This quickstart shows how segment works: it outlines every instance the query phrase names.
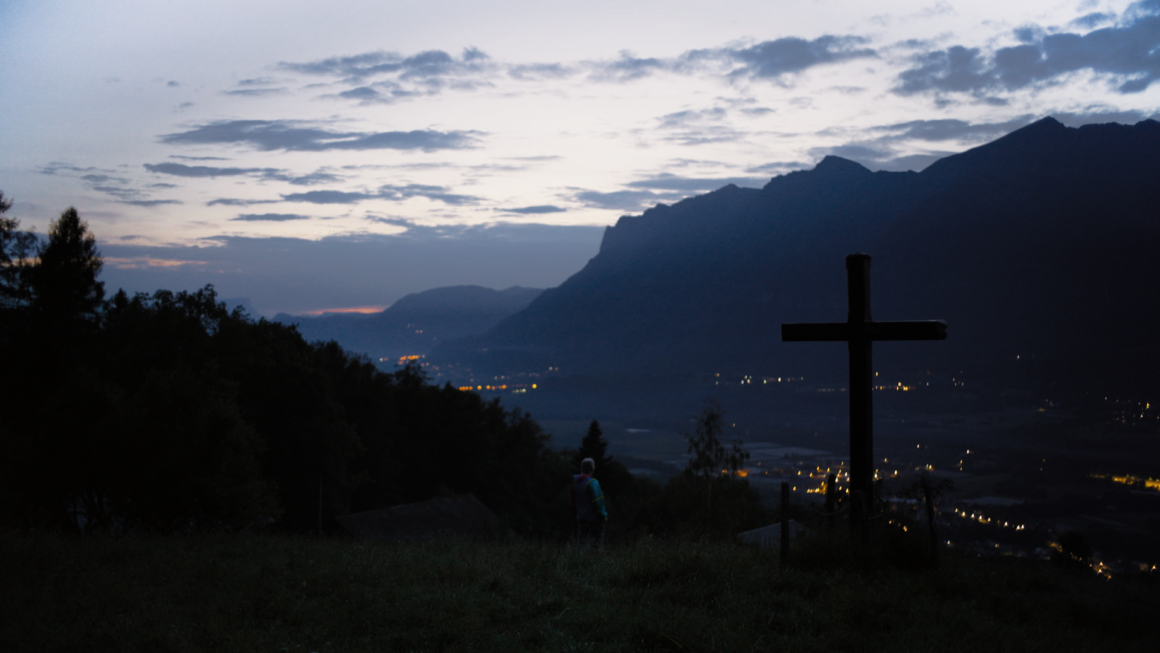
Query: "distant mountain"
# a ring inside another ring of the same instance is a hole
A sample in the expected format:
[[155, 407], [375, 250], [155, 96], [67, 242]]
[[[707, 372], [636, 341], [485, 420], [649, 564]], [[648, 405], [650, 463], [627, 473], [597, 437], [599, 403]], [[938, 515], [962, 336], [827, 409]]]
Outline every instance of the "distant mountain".
[[382, 312], [368, 315], [331, 313], [318, 316], [297, 316], [278, 314], [273, 321], [295, 325], [308, 341], [334, 340], [349, 351], [366, 354], [374, 358], [396, 359], [406, 355], [425, 355], [435, 345], [446, 340], [485, 332], [500, 321], [524, 308], [543, 291], [516, 286], [500, 291], [473, 285], [463, 285], [433, 289], [407, 295]]
[[946, 319], [950, 338], [944, 343], [885, 343], [875, 346], [876, 364], [953, 373], [965, 368], [1005, 383], [1067, 384], [1076, 379], [1093, 386], [1148, 384], [1160, 391], [1160, 307], [1156, 255], [1160, 246], [1160, 123], [1149, 119], [1132, 126], [1109, 124], [1069, 128], [1047, 117], [991, 143], [936, 162], [922, 172], [872, 172], [854, 162], [830, 155], [813, 169], [775, 177], [763, 189], [726, 188], [621, 219], [607, 229], [599, 252], [582, 270], [485, 334], [439, 345], [431, 356], [495, 373], [560, 368], [565, 373], [662, 373], [845, 374], [845, 348], [834, 344], [780, 343], [780, 323], [846, 320], [844, 255], [858, 251], [872, 254], [873, 313], [876, 319]]

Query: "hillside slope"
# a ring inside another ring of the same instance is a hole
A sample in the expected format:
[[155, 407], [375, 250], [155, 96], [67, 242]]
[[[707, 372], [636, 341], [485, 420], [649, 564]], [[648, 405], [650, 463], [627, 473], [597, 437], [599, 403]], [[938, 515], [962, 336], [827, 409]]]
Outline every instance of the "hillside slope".
[[1061, 373], [1099, 378], [1101, 383], [1153, 383], [1160, 356], [1151, 334], [1160, 321], [1150, 255], [1160, 243], [1160, 123], [1090, 125], [1075, 129], [1046, 118], [991, 143], [939, 161], [922, 172], [872, 172], [851, 161], [827, 156], [815, 169], [778, 176], [760, 190], [731, 187], [623, 218], [607, 229], [599, 254], [582, 270], [482, 336], [466, 338], [437, 348], [433, 356], [498, 373], [557, 367], [572, 373], [699, 372], [741, 371], [774, 375], [844, 370], [843, 347], [779, 342], [781, 322], [845, 320], [845, 255], [859, 250], [873, 255], [873, 308], [876, 319], [946, 319], [950, 326], [947, 342], [879, 345], [895, 365], [949, 371], [972, 367], [1009, 380], [1059, 381]]
[[500, 321], [524, 308], [540, 294], [542, 290], [516, 286], [500, 291], [473, 285], [462, 285], [432, 289], [407, 295], [380, 313], [368, 315], [350, 314], [327, 314], [317, 317], [294, 316], [279, 314], [273, 320], [287, 324], [295, 324], [308, 341], [335, 340], [347, 350], [379, 358], [395, 359], [401, 356], [426, 354], [436, 344], [446, 340], [485, 332]]

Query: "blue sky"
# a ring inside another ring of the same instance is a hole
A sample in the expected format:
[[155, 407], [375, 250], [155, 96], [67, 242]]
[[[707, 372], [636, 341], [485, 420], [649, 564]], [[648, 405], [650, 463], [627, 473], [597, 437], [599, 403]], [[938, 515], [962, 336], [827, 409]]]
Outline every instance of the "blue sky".
[[100, 240], [109, 290], [182, 289], [213, 283], [224, 297], [247, 297], [262, 314], [385, 307], [408, 292], [467, 282], [493, 287], [558, 285], [597, 252], [603, 228], [624, 215], [732, 183], [757, 188], [776, 175], [811, 167], [826, 154], [839, 154], [875, 169], [920, 170], [938, 157], [980, 144], [1049, 114], [1071, 124], [1139, 121], [1160, 111], [1160, 2], [855, 2], [851, 0], [678, 2], [475, 2], [461, 1], [325, 2], [7, 0], [0, 7], [0, 190], [17, 201], [10, 213], [41, 233], [66, 206], [76, 206]]

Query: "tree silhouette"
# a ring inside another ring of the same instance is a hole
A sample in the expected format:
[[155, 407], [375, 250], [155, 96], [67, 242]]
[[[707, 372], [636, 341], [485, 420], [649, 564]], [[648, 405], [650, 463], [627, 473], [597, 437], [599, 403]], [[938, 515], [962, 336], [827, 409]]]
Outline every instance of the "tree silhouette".
[[751, 455], [742, 449], [740, 440], [734, 440], [731, 449], [727, 450], [720, 440], [723, 430], [724, 411], [716, 400], [708, 398], [700, 416], [696, 417], [696, 424], [693, 434], [686, 436], [688, 443], [688, 452], [691, 456], [687, 469], [694, 475], [707, 480], [715, 478], [725, 473], [732, 475], [738, 471]]
[[613, 460], [613, 456], [606, 456], [606, 451], [609, 443], [603, 436], [603, 432], [598, 421], [594, 420], [590, 424], [585, 436], [582, 440], [580, 447], [576, 454], [576, 465], [585, 458], [592, 458], [596, 465], [597, 470], [604, 468]]
[[104, 299], [104, 286], [97, 278], [103, 263], [96, 245], [96, 240], [75, 209], [70, 207], [51, 225], [48, 240], [38, 251], [39, 260], [31, 274], [31, 308], [41, 319], [60, 326], [73, 325], [78, 321], [92, 321], [96, 316]]
[[[708, 398], [700, 415], [695, 419], [696, 425], [692, 434], [687, 434], [688, 452], [691, 456], [685, 471], [685, 476], [694, 479], [698, 487], [704, 488], [706, 512], [705, 521], [705, 532], [708, 536], [713, 529], [715, 515], [714, 488], [726, 498], [733, 494], [732, 481], [736, 473], [751, 455], [743, 450], [739, 439], [733, 440], [731, 449], [727, 450], [720, 440], [723, 430], [724, 411], [715, 399]], [[742, 492], [740, 496], [745, 497], [746, 492]]]
[[103, 297], [103, 285], [95, 279], [102, 265], [95, 239], [74, 209], [69, 208], [52, 224], [48, 239], [35, 249], [35, 260], [28, 257], [35, 239], [30, 235], [18, 235], [16, 220], [4, 220], [4, 308], [0, 351], [8, 369], [23, 371], [19, 376], [0, 382], [0, 394], [9, 406], [22, 408], [5, 413], [0, 435], [9, 446], [0, 473], [10, 479], [8, 507], [32, 520], [62, 526], [68, 523], [63, 510], [78, 497], [79, 484], [96, 465], [90, 454], [101, 440], [98, 429], [110, 404], [102, 401], [106, 389], [100, 370], [94, 367], [98, 344], [98, 317]]
[[[470, 491], [519, 533], [552, 538], [567, 533], [568, 458], [548, 447], [548, 438], [529, 415], [446, 385], [434, 386], [416, 365], [385, 375], [364, 357], [349, 355], [336, 342], [307, 343], [295, 328], [229, 311], [210, 286], [195, 292], [116, 293], [106, 304], [97, 276], [102, 266], [96, 240], [72, 207], [53, 223], [47, 241], [38, 248], [32, 236], [21, 236], [14, 218], [2, 221], [5, 291], [0, 332], [0, 360], [17, 373], [0, 375], [0, 444], [0, 523], [93, 531], [234, 529], [272, 527], [299, 532], [316, 530], [320, 515], [332, 529], [334, 516]], [[12, 204], [0, 194], [0, 215]]]
[[32, 233], [19, 230], [19, 219], [3, 216], [12, 207], [12, 200], [4, 198], [4, 193], [0, 190], [0, 310], [7, 310], [19, 307], [27, 302], [27, 276], [28, 265], [35, 246], [35, 237]]

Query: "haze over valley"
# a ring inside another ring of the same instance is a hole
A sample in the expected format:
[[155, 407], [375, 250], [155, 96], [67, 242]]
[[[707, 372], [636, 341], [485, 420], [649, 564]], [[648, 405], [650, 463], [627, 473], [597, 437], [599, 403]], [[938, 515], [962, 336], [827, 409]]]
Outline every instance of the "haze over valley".
[[[875, 344], [876, 449], [884, 479], [926, 472], [956, 481], [963, 511], [1031, 523], [1035, 536], [1008, 527], [1012, 551], [1035, 552], [1046, 529], [1088, 528], [1104, 550], [1160, 561], [1160, 553], [1137, 534], [1158, 532], [1149, 501], [1160, 505], [1160, 492], [1144, 480], [1160, 478], [1160, 347], [1153, 336], [1160, 317], [1149, 253], [1160, 247], [1160, 187], [1151, 181], [1160, 169], [1160, 122], [1068, 128], [1047, 117], [986, 145], [938, 161], [921, 172], [871, 172], [851, 161], [829, 156], [813, 169], [776, 177], [760, 190], [732, 186], [622, 219], [607, 230], [599, 254], [561, 286], [544, 291], [450, 288], [414, 295], [378, 315], [311, 318], [298, 322], [307, 337], [335, 338], [390, 368], [416, 363], [433, 378], [529, 410], [554, 434], [557, 446], [576, 446], [591, 418], [605, 423], [613, 451], [638, 473], [662, 478], [683, 468], [685, 432], [705, 397], [716, 397], [728, 413], [727, 436], [742, 438], [755, 453], [748, 469], [752, 483], [772, 495], [783, 478], [791, 478], [802, 497], [818, 492], [826, 472], [845, 465], [847, 428], [846, 348], [839, 343], [782, 343], [779, 335], [782, 322], [845, 320], [844, 253], [871, 252], [873, 315], [878, 319], [943, 319], [949, 324], [946, 342]], [[966, 519], [976, 530], [992, 523]]]

